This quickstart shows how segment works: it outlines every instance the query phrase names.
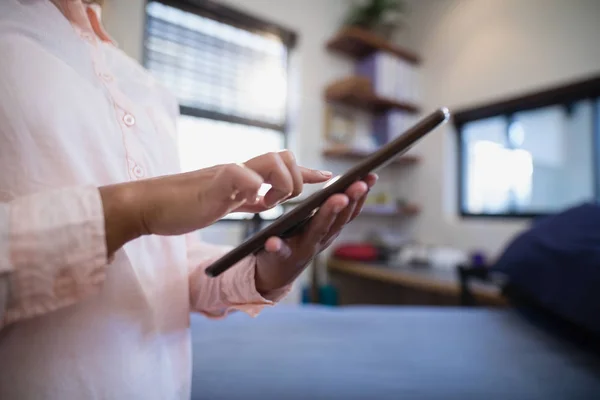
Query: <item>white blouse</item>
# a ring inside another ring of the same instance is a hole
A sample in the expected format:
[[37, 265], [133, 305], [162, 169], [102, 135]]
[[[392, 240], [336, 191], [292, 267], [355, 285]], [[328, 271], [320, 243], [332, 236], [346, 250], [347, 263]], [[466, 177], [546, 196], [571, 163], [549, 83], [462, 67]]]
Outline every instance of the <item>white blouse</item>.
[[[127, 244], [107, 261], [102, 204], [96, 187], [179, 172], [176, 138], [177, 103], [147, 72], [112, 44], [100, 25], [97, 15], [78, 0], [40, 0], [1, 0], [0, 13], [0, 399], [187, 399], [190, 395], [191, 360], [189, 314], [192, 309], [215, 319], [237, 308], [255, 316], [264, 306], [274, 304], [257, 293], [254, 284], [255, 259], [251, 256], [218, 278], [206, 278], [202, 268], [226, 250], [198, 242], [190, 236], [172, 237], [146, 236]], [[267, 297], [278, 301], [290, 288], [283, 288]]]

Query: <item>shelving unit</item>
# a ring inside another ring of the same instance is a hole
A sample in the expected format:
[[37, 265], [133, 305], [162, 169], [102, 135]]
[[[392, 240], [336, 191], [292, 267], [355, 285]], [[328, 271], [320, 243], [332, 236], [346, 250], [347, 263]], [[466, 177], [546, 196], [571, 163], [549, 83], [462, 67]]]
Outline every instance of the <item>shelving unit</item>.
[[[398, 111], [408, 114], [420, 114], [420, 109], [418, 105], [396, 99], [383, 97], [377, 94], [369, 78], [361, 76], [349, 76], [333, 82], [324, 89], [323, 97], [328, 104], [339, 105], [368, 112], [375, 116], [391, 111]], [[357, 27], [345, 27], [327, 42], [326, 46], [328, 50], [347, 57], [354, 62], [379, 51], [387, 52], [413, 66], [418, 65], [421, 61], [417, 55], [396, 45], [373, 33]], [[360, 215], [375, 218], [379, 217], [388, 218], [407, 217], [419, 215], [421, 209], [419, 205], [409, 203], [397, 209], [390, 205], [368, 204]], [[324, 158], [343, 162], [356, 162], [368, 156], [367, 152], [345, 147], [335, 147], [333, 148], [325, 148], [322, 153]], [[420, 157], [413, 155], [400, 155], [389, 166], [404, 167], [414, 165], [420, 162]]]
[[392, 109], [396, 109], [404, 111], [408, 113], [418, 113], [419, 109], [416, 105], [404, 102], [399, 102], [395, 100], [379, 97], [373, 92], [371, 83], [368, 78], [353, 76], [334, 82], [325, 89], [325, 98], [327, 102], [341, 104], [367, 110], [376, 113], [380, 113]]
[[401, 48], [370, 32], [356, 27], [348, 27], [343, 29], [335, 36], [327, 42], [327, 49], [350, 57], [356, 59], [362, 58], [376, 51], [381, 50], [389, 52], [413, 64], [420, 64], [420, 59], [416, 54]]

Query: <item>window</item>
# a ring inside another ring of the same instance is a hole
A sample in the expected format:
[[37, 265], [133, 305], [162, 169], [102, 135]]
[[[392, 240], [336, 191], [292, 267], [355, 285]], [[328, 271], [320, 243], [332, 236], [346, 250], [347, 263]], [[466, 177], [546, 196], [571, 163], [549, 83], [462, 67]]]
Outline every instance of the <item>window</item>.
[[459, 211], [462, 216], [533, 217], [551, 214], [582, 202], [599, 200], [598, 170], [600, 127], [598, 118], [600, 89], [600, 78], [500, 103], [456, 113], [454, 118], [458, 134], [459, 160]]
[[[295, 40], [294, 34], [279, 27], [209, 1], [165, 1], [149, 1], [146, 7], [147, 16], [144, 49], [144, 63], [151, 73], [177, 97], [180, 105], [181, 117], [178, 125], [179, 145], [182, 171], [190, 171], [222, 163], [241, 162], [260, 154], [283, 149], [286, 144], [288, 66], [288, 56]], [[274, 218], [282, 211], [278, 209], [262, 216], [266, 218]], [[226, 217], [237, 219], [250, 217], [249, 215], [239, 214]]]

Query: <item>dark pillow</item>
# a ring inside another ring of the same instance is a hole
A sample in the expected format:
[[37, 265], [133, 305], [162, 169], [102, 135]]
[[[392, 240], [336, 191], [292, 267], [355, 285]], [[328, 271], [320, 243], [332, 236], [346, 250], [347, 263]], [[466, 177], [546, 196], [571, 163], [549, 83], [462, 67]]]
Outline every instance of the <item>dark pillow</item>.
[[546, 313], [562, 319], [570, 325], [576, 326], [600, 339], [600, 206], [593, 204], [583, 204], [539, 221], [529, 229], [516, 237], [507, 247], [491, 270], [503, 273], [507, 280], [506, 292], [511, 299], [519, 304], [541, 309]]

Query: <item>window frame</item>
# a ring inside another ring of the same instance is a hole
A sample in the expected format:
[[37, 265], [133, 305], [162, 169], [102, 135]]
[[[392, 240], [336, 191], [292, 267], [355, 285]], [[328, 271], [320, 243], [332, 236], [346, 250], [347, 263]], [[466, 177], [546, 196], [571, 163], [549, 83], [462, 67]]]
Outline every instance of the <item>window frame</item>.
[[[248, 13], [211, 0], [145, 0], [144, 5], [144, 31], [142, 47], [142, 64], [145, 68], [148, 64], [148, 52], [145, 44], [148, 37], [147, 25], [149, 17], [146, 8], [150, 2], [156, 2], [223, 23], [253, 32], [263, 33], [267, 32], [279, 37], [286, 48], [286, 67], [288, 90], [286, 94], [285, 114], [282, 124], [277, 124], [191, 107], [179, 104], [179, 111], [182, 116], [186, 116], [230, 123], [252, 127], [256, 127], [281, 132], [285, 149], [289, 144], [289, 130], [290, 94], [289, 90], [291, 53], [297, 45], [298, 35], [293, 31], [275, 23], [271, 22]], [[252, 220], [252, 215], [248, 218], [222, 218], [217, 222], [234, 222], [243, 223]]]
[[457, 207], [458, 215], [463, 218], [476, 218], [527, 219], [547, 216], [551, 213], [523, 213], [512, 211], [504, 213], [471, 213], [463, 207], [467, 188], [465, 179], [467, 170], [466, 156], [464, 152], [463, 137], [463, 128], [468, 123], [494, 117], [504, 117], [506, 121], [506, 135], [510, 127], [510, 123], [516, 113], [525, 111], [529, 111], [551, 106], [561, 106], [569, 108], [577, 101], [590, 100], [594, 103], [592, 115], [593, 121], [592, 141], [593, 145], [593, 178], [594, 194], [596, 201], [600, 200], [600, 76], [595, 76], [590, 78], [570, 83], [560, 86], [528, 94], [518, 97], [468, 109], [461, 110], [455, 113], [452, 118], [456, 133], [457, 186]]

